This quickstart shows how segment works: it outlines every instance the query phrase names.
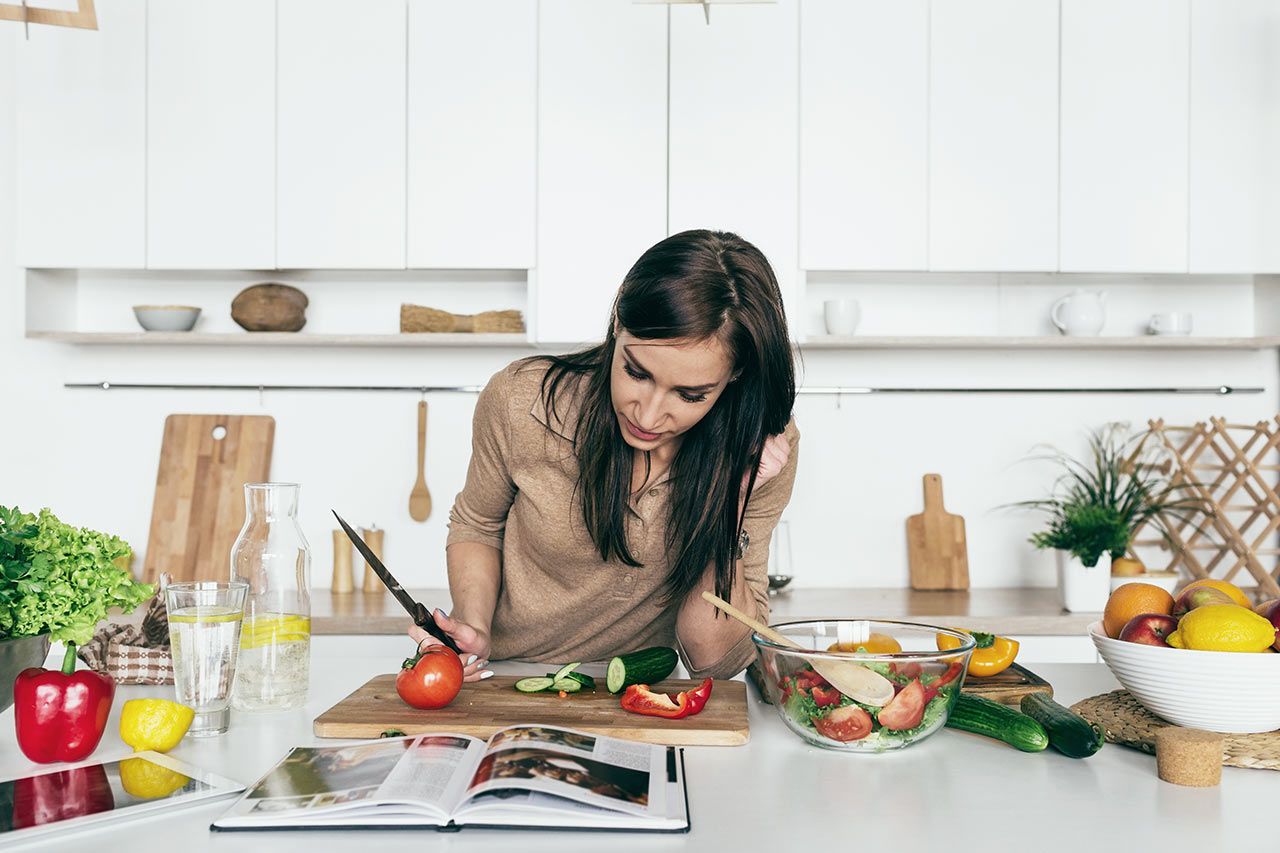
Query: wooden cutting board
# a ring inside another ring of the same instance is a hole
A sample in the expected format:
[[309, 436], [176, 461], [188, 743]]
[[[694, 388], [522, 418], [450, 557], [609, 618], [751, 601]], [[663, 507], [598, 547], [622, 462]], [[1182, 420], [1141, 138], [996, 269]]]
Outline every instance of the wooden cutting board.
[[923, 476], [924, 512], [907, 518], [907, 537], [911, 587], [916, 590], [961, 590], [969, 588], [967, 549], [963, 517], [945, 512], [943, 504], [941, 475], [927, 474]]
[[[561, 726], [631, 740], [670, 745], [742, 745], [750, 740], [744, 681], [714, 680], [711, 699], [699, 714], [676, 720], [628, 713], [620, 707], [620, 696], [607, 692], [602, 685], [560, 698], [555, 692], [526, 694], [513, 689], [518, 676], [495, 676], [480, 682], [467, 682], [452, 703], [438, 710], [419, 710], [406, 705], [395, 692], [395, 674], [378, 675], [315, 719], [313, 730], [317, 737], [350, 738], [376, 738], [389, 729], [398, 729], [406, 734], [449, 732], [487, 738], [502, 727], [525, 724]], [[673, 693], [698, 687], [701, 681], [673, 679], [652, 686], [653, 691]]]
[[1017, 705], [1023, 696], [1033, 693], [1046, 693], [1049, 697], [1053, 697], [1053, 687], [1041, 677], [1016, 663], [995, 676], [984, 677], [966, 676], [961, 692], [978, 695], [1002, 704]]
[[161, 572], [170, 572], [175, 580], [228, 580], [230, 551], [245, 519], [243, 484], [268, 481], [275, 423], [271, 416], [211, 415], [174, 415], [166, 417], [142, 579], [154, 583]]

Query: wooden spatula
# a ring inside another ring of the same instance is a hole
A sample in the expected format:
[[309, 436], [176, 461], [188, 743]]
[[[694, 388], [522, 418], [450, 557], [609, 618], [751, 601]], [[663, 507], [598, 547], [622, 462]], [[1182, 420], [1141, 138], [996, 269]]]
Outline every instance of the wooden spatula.
[[924, 512], [907, 518], [908, 555], [911, 587], [916, 590], [963, 590], [969, 588], [967, 553], [964, 520], [962, 516], [945, 512], [943, 504], [941, 476], [937, 474], [926, 474], [923, 478]]
[[418, 411], [418, 470], [417, 479], [411, 493], [409, 501], [409, 514], [415, 521], [425, 521], [430, 516], [432, 508], [431, 497], [425, 479], [425, 448], [426, 432], [427, 404], [425, 400], [419, 402]]

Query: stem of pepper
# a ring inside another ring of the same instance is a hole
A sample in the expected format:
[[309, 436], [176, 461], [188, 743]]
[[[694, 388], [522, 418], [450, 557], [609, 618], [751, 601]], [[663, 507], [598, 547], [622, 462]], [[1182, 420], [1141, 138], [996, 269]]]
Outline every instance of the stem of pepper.
[[66, 642], [66, 653], [62, 664], [61, 671], [63, 674], [70, 675], [75, 671], [76, 652], [76, 644], [72, 642]]

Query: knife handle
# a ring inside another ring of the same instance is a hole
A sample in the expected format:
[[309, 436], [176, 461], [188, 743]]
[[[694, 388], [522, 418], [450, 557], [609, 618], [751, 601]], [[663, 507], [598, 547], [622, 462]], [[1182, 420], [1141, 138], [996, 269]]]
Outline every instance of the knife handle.
[[[370, 549], [380, 561], [383, 556], [383, 537], [384, 531], [380, 529], [360, 529], [361, 536]], [[386, 588], [368, 563], [362, 560], [364, 567], [363, 584], [362, 588], [365, 593], [376, 593], [385, 592]]]

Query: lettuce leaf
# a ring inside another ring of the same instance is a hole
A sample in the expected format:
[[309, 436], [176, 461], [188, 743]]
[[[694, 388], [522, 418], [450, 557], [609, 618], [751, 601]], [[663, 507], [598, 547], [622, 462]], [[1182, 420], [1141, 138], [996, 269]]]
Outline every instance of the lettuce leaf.
[[46, 507], [37, 516], [0, 507], [0, 638], [33, 636], [48, 632], [52, 640], [84, 644], [90, 640], [98, 623], [115, 606], [128, 613], [154, 593], [153, 586], [135, 581], [130, 573], [115, 562], [131, 555], [131, 547], [119, 537], [63, 523]]

